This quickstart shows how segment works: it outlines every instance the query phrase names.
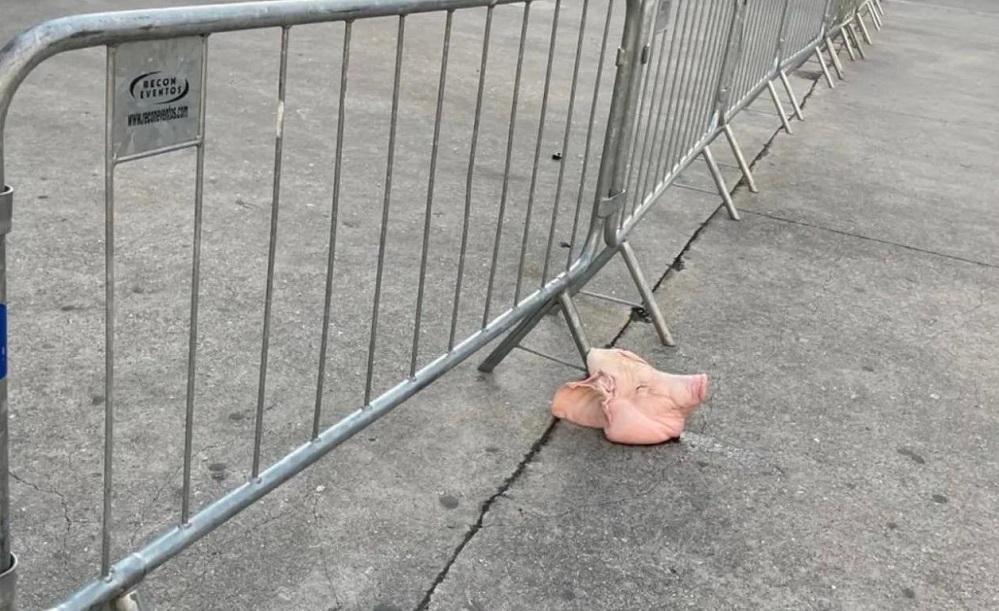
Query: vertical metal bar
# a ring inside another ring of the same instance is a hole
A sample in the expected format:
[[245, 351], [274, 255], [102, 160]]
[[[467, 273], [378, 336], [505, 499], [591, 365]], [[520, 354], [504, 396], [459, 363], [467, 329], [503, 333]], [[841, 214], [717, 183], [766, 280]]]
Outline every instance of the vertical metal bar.
[[[640, 164], [634, 163], [639, 157], [639, 151], [644, 149], [644, 140], [648, 139], [649, 134], [648, 125], [652, 122], [653, 109], [655, 102], [655, 91], [659, 81], [658, 64], [652, 65], [652, 51], [655, 47], [657, 34], [656, 27], [659, 20], [659, 12], [662, 7], [662, 2], [658, 0], [651, 0], [655, 3], [652, 15], [652, 33], [650, 41], [642, 47], [642, 60], [644, 76], [641, 80], [641, 85], [636, 110], [636, 122], [633, 128], [635, 133], [632, 138], [631, 147], [628, 157], [624, 160], [627, 164], [628, 174], [626, 185], [630, 187], [633, 179], [637, 181], [640, 174]], [[632, 213], [637, 206], [636, 199], [641, 196], [637, 189], [626, 188], [631, 203], [630, 209]], [[643, 111], [646, 107], [646, 100], [648, 100], [648, 116], [645, 121], [645, 130], [642, 129]], [[623, 213], [619, 215], [619, 228], [623, 226], [628, 215]], [[660, 39], [660, 46], [663, 46], [667, 38], [664, 32]], [[645, 131], [645, 139], [637, 137], [638, 131]], [[639, 149], [640, 143], [643, 149]]]
[[202, 227], [203, 220], [202, 213], [205, 154], [205, 135], [208, 59], [208, 36], [202, 36], [202, 63], [199, 106], [198, 144], [196, 154], [196, 173], [192, 251], [192, 273], [188, 359], [184, 446], [183, 482], [181, 516], [181, 524], [187, 524], [190, 513], [190, 491], [193, 445], [193, 428], [194, 416], [196, 363], [198, 336], [198, 324]]
[[[694, 11], [695, 17], [690, 21], [685, 23], [683, 32], [680, 36], [684, 36], [684, 57], [678, 70], [679, 80], [672, 93], [675, 103], [670, 113], [670, 117], [682, 117], [686, 105], [685, 96], [686, 91], [691, 81], [693, 67], [697, 55], [695, 46], [690, 39], [687, 28], [688, 22], [693, 30], [697, 31], [703, 16], [703, 3], [699, 3], [693, 8], [687, 8], [688, 14]], [[675, 167], [675, 149], [679, 135], [679, 125], [674, 118], [669, 130], [670, 134], [666, 141], [664, 160], [667, 173]]]
[[312, 439], [317, 439], [320, 429], [328, 345], [328, 338], [331, 319], [331, 308], [339, 208], [345, 124], [345, 108], [348, 80], [352, 22], [347, 20], [344, 25], [344, 34], [341, 64], [334, 165], [333, 188], [329, 237], [324, 309], [317, 381], [317, 388], [313, 422]]
[[450, 330], [449, 334], [448, 347], [449, 352], [454, 349], [458, 319], [460, 311], [460, 301], [467, 247], [471, 208], [475, 161], [484, 92], [494, 6], [490, 5], [487, 10], [483, 36], [483, 43], [476, 101], [467, 172], [463, 226]]
[[[757, 54], [761, 45], [753, 44], [759, 37], [760, 22], [768, 15], [758, 10], [753, 10], [747, 7], [747, 21], [742, 33], [740, 60], [734, 78], [732, 102], [739, 103], [752, 86], [751, 80], [758, 77], [752, 70], [757, 64]], [[724, 111], [727, 119], [731, 104]], [[754, 8], [761, 3], [754, 3]]]
[[583, 0], [577, 45], [569, 96], [564, 137], [561, 152], [562, 158], [560, 162], [547, 247], [543, 265], [540, 286], [544, 286], [547, 280], [557, 222], [566, 164], [574, 115], [575, 102], [579, 71], [583, 46], [585, 37], [589, 0]]
[[6, 238], [11, 229], [13, 201], [13, 190], [5, 184], [3, 166], [3, 115], [4, 109], [0, 108], [0, 607], [6, 604], [8, 609], [13, 611], [16, 598], [16, 560], [12, 553], [12, 543], [10, 537], [10, 500], [8, 379], [8, 337], [6, 287], [6, 275], [7, 261]]
[[[683, 145], [681, 138], [685, 120], [690, 104], [690, 91], [696, 81], [697, 75], [697, 68], [703, 56], [701, 52], [702, 48], [699, 43], [706, 20], [705, 18], [707, 1], [696, 3], [696, 14], [686, 38], [687, 52], [686, 60], [681, 70], [682, 74], [681, 81], [677, 93], [678, 102], [674, 121], [668, 141], [667, 154], [672, 162], [677, 155], [677, 148]], [[682, 157], [682, 148], [678, 154]]]
[[718, 81], [711, 103], [710, 115], [717, 126], [725, 126], [728, 121], [727, 111], [732, 100], [732, 95], [737, 69], [743, 59], [744, 53], [742, 48], [744, 44], [746, 27], [746, 4], [740, 0], [736, 0], [732, 13], [730, 26], [725, 40], [724, 49], [718, 68]]
[[266, 396], [266, 381], [268, 361], [271, 316], [274, 284], [274, 275], [276, 254], [282, 159], [288, 48], [290, 27], [283, 27], [281, 33], [281, 45], [278, 90], [278, 98], [272, 188], [272, 201], [269, 236], [269, 242], [262, 341], [254, 440], [253, 459], [251, 473], [255, 480], [259, 473], [261, 445], [262, 441], [264, 404]]
[[[633, 163], [637, 151], [633, 147], [632, 162], [629, 171], [636, 172], [634, 195], [632, 199], [632, 214], [643, 205], [646, 192], [645, 185], [647, 181], [649, 168], [647, 162], [651, 162], [651, 154], [650, 147], [654, 149], [656, 142], [653, 138], [658, 126], [662, 111], [663, 102], [662, 87], [666, 79], [663, 68], [666, 45], [669, 39], [666, 29], [661, 34], [661, 38], [656, 61], [654, 68], [649, 64], [648, 73], [655, 71], [651, 99], [649, 106], [649, 118], [646, 124], [645, 134], [641, 141], [640, 155], [637, 164]], [[636, 136], [634, 143], [637, 147], [639, 140]], [[625, 219], [623, 214], [621, 220], [623, 225]], [[650, 125], [654, 129], [649, 129]]]
[[[628, 176], [628, 157], [636, 126], [639, 120], [636, 103], [642, 79], [641, 60], [641, 49], [653, 25], [651, 17], [653, 5], [650, 1], [630, 0], [626, 3], [625, 23], [617, 58], [618, 67], [615, 78], [607, 129], [603, 149], [603, 156], [597, 183], [597, 195], [591, 220], [590, 235], [595, 236], [597, 231], [602, 230], [605, 245], [616, 247], [619, 243], [619, 217], [623, 212], [622, 194], [626, 192]], [[607, 207], [608, 200], [616, 200], [613, 204]]]
[[[9, 423], [7, 377], [7, 320], [6, 297], [6, 235], [9, 230], [10, 208], [11, 203], [9, 200], [3, 204], [6, 209], [0, 212], [5, 218], [7, 224], [0, 233], [0, 310], [0, 351], [0, 357], [3, 361], [0, 373], [0, 573], [3, 573], [12, 567], [10, 531], [9, 445]], [[0, 168], [0, 193], [4, 193], [7, 198], [13, 197], [11, 191], [5, 187]], [[0, 590], [0, 597], [4, 596], [4, 592]]]
[[110, 556], [112, 517], [113, 469], [114, 392], [115, 286], [114, 178], [115, 162], [113, 149], [114, 81], [116, 47], [108, 46], [107, 53], [105, 104], [105, 309], [105, 389], [103, 495], [101, 561], [101, 573], [105, 576], [110, 574]]
[[449, 10], [446, 15], [440, 72], [431, 153], [423, 234], [419, 282], [414, 325], [413, 345], [411, 354], [410, 373], [411, 378], [415, 376], [419, 352], [419, 343], [428, 259], [430, 234], [436, 172], [442, 115], [447, 73], [450, 41], [454, 10]]
[[561, 4], [561, 0], [555, 0], [555, 4], [549, 46], [547, 65], [542, 98], [538, 131], [530, 186], [518, 268], [518, 273], [513, 304], [515, 306], [519, 303], [522, 287], [533, 207], [535, 198], [541, 151], [543, 144], [552, 71], [557, 38], [557, 34]]
[[721, 67], [719, 62], [724, 60], [724, 53], [727, 49], [728, 36], [722, 36], [726, 31], [730, 36], [735, 23], [736, 15], [734, 11], [725, 19], [726, 10], [735, 7], [733, 0], [718, 0], [710, 17], [712, 28], [706, 34], [707, 49], [705, 63], [700, 67], [701, 74], [687, 122], [685, 141], [687, 143], [685, 152], [689, 151], [707, 134], [713, 109], [712, 98], [717, 92], [720, 82], [719, 78]]
[[[667, 143], [670, 132], [674, 125], [673, 114], [676, 109], [679, 78], [680, 69], [676, 69], [675, 63], [682, 63], [688, 49], [683, 43], [682, 34], [686, 29], [691, 11], [685, 5], [683, 18], [683, 22], [673, 30], [669, 56], [664, 71], [673, 73], [668, 89], [664, 86], [662, 93], [663, 100], [660, 105], [660, 110], [654, 132], [653, 147], [658, 146], [658, 156], [653, 151], [643, 188], [643, 195], [657, 188], [661, 173], [663, 164], [669, 162], [664, 159], [667, 154]], [[680, 24], [679, 7], [674, 24]], [[663, 105], [667, 106], [665, 112], [661, 109]], [[648, 184], [650, 177], [653, 181], [652, 185]], [[655, 162], [653, 167], [653, 157]]]
[[662, 344], [673, 347], [674, 341], [667, 324], [655, 299], [652, 287], [648, 283], [644, 276], [629, 242], [623, 241], [620, 247], [620, 251], [635, 284], [639, 291], [647, 312], [652, 319], [653, 323]]
[[508, 196], [518, 107], [524, 55], [528, 30], [531, 3], [524, 4], [520, 37], [511, 106], [510, 121], [508, 130], [505, 161], [499, 208], [497, 215], [497, 226], [493, 246], [493, 250], [482, 322], [482, 328], [486, 327], [490, 318], [490, 313], [502, 236], [505, 213]]
[[602, 78], [614, 2], [607, 1], [608, 8], [605, 20], [601, 46], [598, 61], [587, 131], [582, 169], [580, 179], [565, 269], [569, 272], [573, 259], [573, 253], [575, 249], [580, 216], [582, 207], [589, 166], [591, 147]]
[[718, 93], [723, 85], [723, 78], [725, 77], [726, 61], [729, 50], [729, 44], [741, 22], [741, 16], [737, 10], [737, 1], [729, 0], [721, 4], [720, 12], [712, 39], [711, 59], [708, 65], [708, 75], [701, 89], [698, 106], [700, 110], [700, 115], [693, 136], [693, 144], [697, 143], [711, 130], [715, 130], [715, 110]]
[[699, 93], [706, 79], [706, 69], [710, 64], [712, 49], [711, 45], [713, 29], [717, 21], [716, 14], [722, 0], [706, 0], [706, 15], [697, 35], [697, 57], [688, 94], [685, 98], [686, 105], [681, 115], [681, 124], [678, 133], [678, 156], [684, 157], [691, 147], [691, 130], [698, 116], [699, 101]]
[[382, 213], [375, 287], [372, 310], [372, 320], [370, 332], [365, 390], [364, 405], [370, 407], [372, 391], [374, 363], [376, 349], [381, 293], [384, 270], [384, 261], [387, 242], [387, 233], [391, 200], [393, 174], [401, 76], [405, 30], [405, 15], [400, 15], [398, 25], [395, 65], [386, 170], [383, 208]]
[[777, 45], [774, 51], [774, 58], [773, 67], [774, 73], [768, 73], [768, 77], [771, 81], [776, 75], [775, 72], [780, 70], [780, 65], [784, 50], [787, 32], [789, 26], [791, 9], [793, 0], [785, 0], [778, 29]]

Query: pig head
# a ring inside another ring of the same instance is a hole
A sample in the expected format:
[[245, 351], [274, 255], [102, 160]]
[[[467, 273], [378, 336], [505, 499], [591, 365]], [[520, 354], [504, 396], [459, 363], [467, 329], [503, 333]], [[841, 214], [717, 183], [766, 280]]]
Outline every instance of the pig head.
[[708, 379], [706, 375], [674, 375], [656, 370], [635, 354], [621, 349], [591, 349], [587, 355], [587, 367], [591, 377], [582, 381], [567, 383], [556, 392], [551, 408], [553, 415], [582, 426], [603, 429], [607, 438], [616, 443], [640, 445], [656, 444], [681, 436], [686, 418], [707, 398]]

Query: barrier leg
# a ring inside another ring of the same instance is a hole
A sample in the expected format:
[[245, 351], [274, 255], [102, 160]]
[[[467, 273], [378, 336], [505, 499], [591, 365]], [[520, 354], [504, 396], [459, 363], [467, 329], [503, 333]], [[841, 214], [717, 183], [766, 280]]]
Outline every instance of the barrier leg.
[[671, 346], [675, 344], [663, 315], [654, 298], [652, 287], [648, 284], [640, 267], [634, 252], [629, 243], [625, 240], [620, 247], [620, 252], [639, 291], [646, 311], [651, 318], [662, 345]]
[[879, 15], [879, 19], [884, 17], [884, 13], [883, 6], [880, 0], [872, 0], [875, 9]]
[[828, 85], [832, 89], [836, 88], [821, 50], [821, 44], [815, 47], [815, 53], [819, 64], [820, 64], [824, 77]]
[[136, 591], [132, 591], [116, 599], [107, 605], [106, 611], [144, 611], [145, 607], [140, 602]]
[[4, 185], [2, 174], [2, 151], [0, 151], [0, 609], [13, 611], [16, 606], [17, 559], [11, 549], [10, 528], [9, 446], [9, 431], [7, 361], [6, 254], [6, 239], [12, 224], [13, 192], [12, 188]]
[[830, 56], [833, 66], [837, 73], [837, 77], [842, 80], [844, 77], [844, 71], [842, 63], [840, 62], [836, 48], [828, 34], [825, 37], [826, 48]]
[[789, 134], [793, 133], [789, 120], [782, 103], [781, 102], [772, 81], [768, 81], [767, 86], [769, 92], [779, 117], [786, 132]]
[[860, 41], [860, 36], [858, 36], [856, 29], [856, 23], [857, 16], [855, 15], [854, 19], [846, 25], [846, 29], [852, 41], [858, 56], [862, 59], [866, 59], [866, 54]]
[[856, 16], [856, 20], [861, 30], [863, 37], [865, 41], [868, 45], [873, 45], [872, 38], [871, 40], [870, 34], [862, 15], [858, 12]]
[[750, 191], [756, 193], [758, 190], [752, 173], [749, 165], [742, 152], [741, 148], [738, 144], [730, 125], [726, 123], [722, 128], [727, 140], [734, 155], [748, 187]]
[[587, 339], [577, 310], [568, 290], [559, 293], [558, 300], [574, 343], [585, 365], [587, 355], [590, 349], [590, 345]]
[[856, 61], [857, 58], [852, 45], [851, 41], [850, 32], [850, 27], [848, 23], [842, 27], [841, 31], [841, 35], [843, 38], [845, 47], [847, 51], [848, 55], [852, 61]]
[[876, 7], [874, 0], [869, 0], [867, 3], [868, 12], [870, 15], [873, 23], [875, 27], [878, 31], [881, 31], [882, 27], [881, 17]]
[[712, 153], [709, 147], [705, 146], [702, 154], [718, 190], [722, 197], [726, 208], [731, 219], [736, 221], [740, 220], [740, 216], [735, 206], [723, 177]]
[[487, 373], [492, 372], [517, 346], [537, 325], [554, 308], [558, 305], [558, 300], [554, 298], [541, 307], [532, 315], [526, 318], [510, 331], [497, 347], [493, 350], [479, 366], [478, 370]]
[[790, 82], [784, 70], [779, 70], [779, 77], [790, 99], [796, 117], [800, 120], [804, 120], [801, 108]]

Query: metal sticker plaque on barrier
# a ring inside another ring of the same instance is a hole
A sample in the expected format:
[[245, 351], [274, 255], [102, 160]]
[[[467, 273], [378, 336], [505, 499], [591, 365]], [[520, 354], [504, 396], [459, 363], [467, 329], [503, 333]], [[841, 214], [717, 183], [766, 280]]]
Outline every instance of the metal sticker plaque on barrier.
[[655, 31], [658, 33], [664, 32], [668, 28], [669, 24], [671, 7], [672, 3], [671, 0], [661, 0], [659, 4], [655, 26]]
[[187, 37], [173, 39], [125, 43], [115, 48], [113, 59], [114, 91], [112, 121], [112, 150], [114, 160], [121, 160], [189, 143], [194, 144], [199, 138], [202, 78], [205, 67], [204, 43], [202, 37]]

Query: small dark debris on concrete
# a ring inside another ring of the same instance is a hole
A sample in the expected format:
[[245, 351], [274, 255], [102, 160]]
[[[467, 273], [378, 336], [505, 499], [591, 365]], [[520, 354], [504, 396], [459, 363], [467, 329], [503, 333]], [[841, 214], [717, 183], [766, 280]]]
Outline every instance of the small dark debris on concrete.
[[636, 306], [631, 309], [630, 317], [633, 322], [641, 322], [648, 323], [652, 321], [649, 314], [645, 308], [640, 306]]
[[926, 463], [924, 458], [909, 448], [902, 447], [897, 449], [897, 452], [901, 455], [910, 458], [914, 463], [922, 465]]

